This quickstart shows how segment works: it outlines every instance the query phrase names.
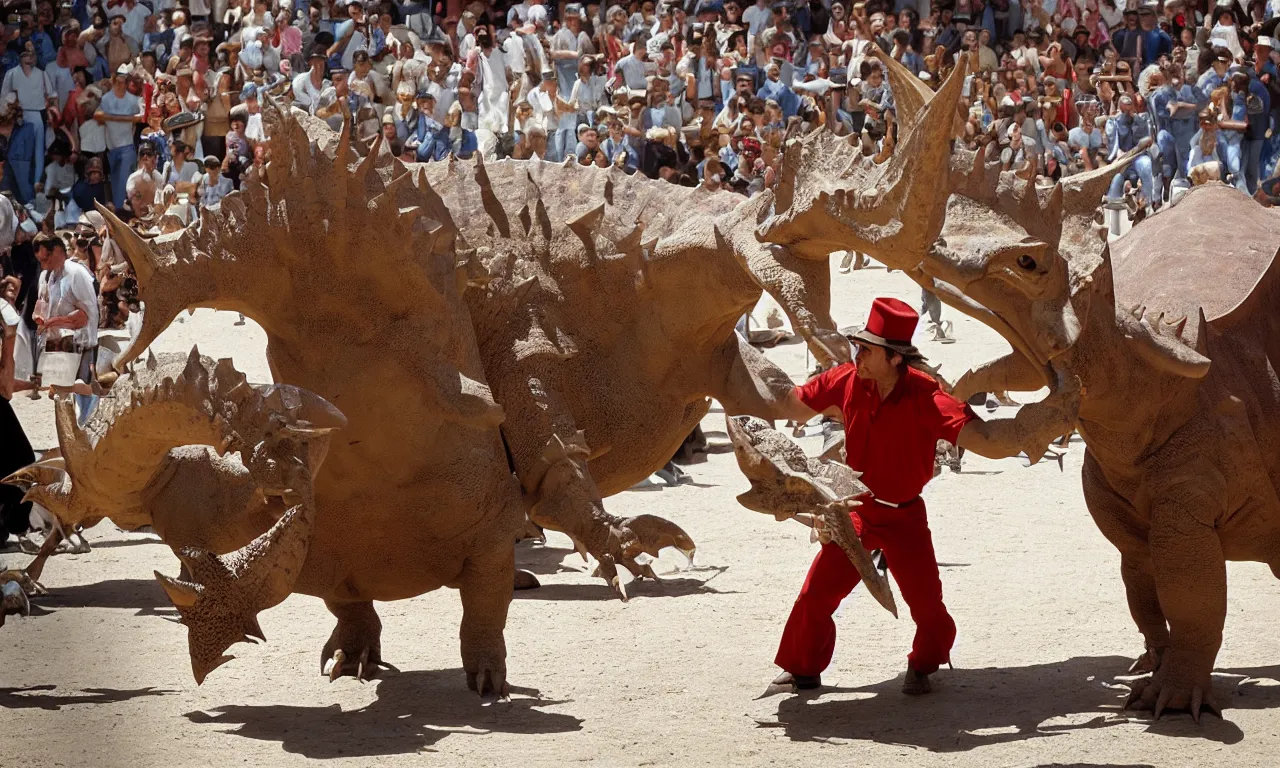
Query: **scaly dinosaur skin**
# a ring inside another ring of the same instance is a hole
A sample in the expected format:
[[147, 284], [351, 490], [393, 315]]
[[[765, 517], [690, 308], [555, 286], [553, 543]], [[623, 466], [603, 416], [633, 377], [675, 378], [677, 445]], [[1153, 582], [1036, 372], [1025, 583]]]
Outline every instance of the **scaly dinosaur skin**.
[[489, 163], [454, 162], [425, 165], [426, 177], [443, 200], [460, 232], [459, 246], [476, 250], [474, 271], [486, 282], [466, 292], [488, 383], [508, 416], [503, 429], [536, 524], [569, 534], [579, 549], [597, 557], [600, 574], [626, 599], [616, 566], [626, 566], [635, 577], [654, 576], [651, 567], [635, 558], [672, 545], [692, 557], [694, 543], [679, 527], [649, 514], [621, 521], [605, 513], [601, 498], [625, 489], [662, 466], [706, 413], [711, 396], [721, 401], [728, 412], [777, 417], [777, 404], [791, 392], [793, 382], [733, 332], [734, 323], [759, 300], [762, 284], [775, 293], [824, 361], [847, 355], [848, 343], [831, 344], [825, 263], [791, 258], [783, 249], [764, 246], [753, 236], [759, 205], [738, 195], [675, 186], [604, 169], [528, 161]]
[[[226, 554], [246, 545], [283, 515], [282, 497], [297, 480], [286, 476], [303, 443], [313, 443], [304, 451], [310, 460], [304, 471], [315, 472], [324, 456], [327, 431], [346, 425], [343, 416], [317, 396], [290, 386], [250, 386], [229, 360], [215, 362], [194, 351], [189, 355], [164, 354], [120, 377], [83, 428], [77, 425], [73, 406], [66, 397], [54, 401], [60, 449], [42, 461], [19, 470], [3, 481], [28, 488], [26, 497], [41, 504], [57, 518], [61, 530], [89, 527], [106, 518], [127, 531], [149, 525], [174, 547], [193, 547]], [[55, 532], [25, 572], [36, 590], [48, 554], [60, 536]]]
[[[349, 424], [332, 444], [314, 485], [315, 519], [293, 518], [311, 526], [306, 548], [261, 542], [263, 552], [241, 552], [236, 562], [275, 562], [280, 570], [302, 555], [292, 590], [321, 597], [339, 621], [320, 661], [332, 677], [349, 671], [362, 675], [379, 662], [380, 628], [371, 601], [405, 599], [446, 585], [460, 590], [462, 602], [461, 648], [468, 684], [482, 693], [507, 691], [503, 632], [514, 579], [514, 543], [525, 522], [525, 508], [497, 428], [504, 416], [486, 384], [471, 321], [461, 298], [468, 266], [457, 261], [448, 214], [420, 170], [415, 181], [374, 168], [376, 155], [357, 163], [346, 131], [339, 137], [317, 121], [292, 117], [270, 102], [263, 112], [270, 135], [270, 159], [262, 178], [253, 175], [215, 211], [204, 210], [199, 226], [146, 243], [107, 213], [108, 222], [136, 270], [146, 312], [140, 336], [116, 367], [137, 356], [184, 308], [209, 307], [242, 312], [260, 324], [268, 336], [267, 358], [275, 379], [317, 393], [343, 412]], [[245, 570], [230, 566], [203, 569], [208, 578], [235, 580]], [[249, 615], [257, 606], [247, 599], [241, 611]]]
[[[955, 279], [954, 284], [1028, 339], [1051, 338], [1041, 307], [1068, 298], [1074, 307], [1086, 307], [1076, 341], [1064, 351], [1039, 343], [1032, 350], [1080, 379], [1082, 390], [1078, 427], [1087, 445], [1083, 476], [1086, 502], [1100, 529], [1122, 554], [1122, 573], [1130, 609], [1148, 648], [1133, 670], [1155, 672], [1134, 685], [1130, 705], [1160, 713], [1166, 708], [1219, 710], [1210, 681], [1226, 615], [1226, 560], [1264, 561], [1280, 574], [1280, 451], [1274, 438], [1280, 434], [1280, 380], [1275, 372], [1274, 341], [1279, 335], [1275, 232], [1280, 231], [1280, 216], [1220, 183], [1194, 187], [1175, 207], [1143, 222], [1089, 260], [1091, 280], [1071, 280], [1046, 290], [1035, 275], [994, 288], [993, 270], [976, 274], [971, 256], [964, 270], [974, 278], [961, 281], [952, 270], [964, 260], [957, 251], [938, 251], [925, 269]], [[1083, 252], [1057, 248], [1072, 274]], [[1206, 254], [1222, 255], [1209, 265]]]
[[[1013, 346], [1014, 353], [969, 372], [954, 387], [957, 398], [999, 389], [1032, 391], [1049, 384], [1050, 395], [1010, 419], [992, 419], [983, 426], [996, 438], [1036, 456], [1059, 434], [1078, 428], [1087, 445], [1083, 477], [1086, 502], [1100, 529], [1122, 553], [1122, 574], [1130, 607], [1148, 648], [1132, 669], [1155, 673], [1135, 684], [1129, 704], [1159, 713], [1168, 707], [1218, 711], [1210, 678], [1225, 620], [1225, 560], [1266, 561], [1280, 575], [1280, 451], [1274, 438], [1280, 431], [1280, 385], [1270, 353], [1277, 337], [1276, 240], [1280, 217], [1220, 184], [1193, 188], [1177, 206], [1140, 224], [1107, 249], [1105, 229], [1092, 220], [1109, 179], [1142, 151], [1140, 147], [1108, 167], [1065, 179], [1050, 189], [1036, 189], [1030, 179], [986, 163], [983, 155], [961, 150], [911, 183], [934, 212], [920, 217], [929, 246], [913, 257], [866, 236], [869, 211], [801, 201], [794, 211], [777, 213], [761, 225], [761, 236], [800, 248], [797, 220], [827, 241], [840, 238], [902, 270], [953, 306], [992, 326]], [[941, 94], [917, 111], [901, 115], [911, 127], [926, 122]], [[1234, 251], [1225, 258], [1218, 257], [1224, 242]], [[891, 79], [903, 77], [889, 64]]]

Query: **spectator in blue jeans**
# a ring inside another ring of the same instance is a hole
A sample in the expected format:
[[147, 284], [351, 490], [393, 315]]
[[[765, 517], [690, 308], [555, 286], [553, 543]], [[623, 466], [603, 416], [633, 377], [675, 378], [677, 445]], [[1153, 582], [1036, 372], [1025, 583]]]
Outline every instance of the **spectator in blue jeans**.
[[142, 100], [127, 91], [128, 69], [122, 65], [115, 75], [111, 91], [103, 95], [99, 109], [93, 119], [105, 124], [107, 157], [113, 206], [118, 210], [122, 209], [125, 201], [127, 180], [135, 169], [137, 156], [134, 140], [134, 126], [144, 120]]

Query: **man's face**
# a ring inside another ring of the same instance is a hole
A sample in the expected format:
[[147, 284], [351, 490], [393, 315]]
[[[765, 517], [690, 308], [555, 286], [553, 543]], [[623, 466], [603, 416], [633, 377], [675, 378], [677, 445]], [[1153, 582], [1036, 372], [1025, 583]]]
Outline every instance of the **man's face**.
[[433, 113], [435, 104], [434, 98], [419, 98], [417, 101], [418, 110], [424, 114], [429, 115]]
[[587, 130], [583, 132], [583, 144], [589, 149], [595, 149], [598, 145], [598, 135], [596, 131], [592, 130]]
[[123, 22], [123, 17], [117, 16], [111, 19], [109, 28], [111, 36], [120, 36], [122, 32]]
[[581, 17], [576, 14], [568, 14], [565, 19], [566, 27], [575, 35], [581, 31], [582, 23]]
[[891, 360], [890, 353], [884, 348], [868, 344], [858, 344], [855, 359], [857, 369], [856, 376], [861, 379], [868, 380], [876, 380], [886, 378], [894, 372], [894, 366]]
[[740, 77], [736, 82], [736, 93], [740, 95], [749, 96], [753, 95], [753, 80], [749, 77]]
[[52, 6], [48, 4], [41, 4], [38, 13], [38, 19], [41, 26], [48, 26], [54, 22], [54, 14]]
[[144, 170], [149, 171], [154, 171], [156, 164], [156, 155], [153, 153], [148, 153], [140, 156], [139, 161]]
[[1144, 31], [1149, 31], [1154, 29], [1156, 25], [1156, 18], [1154, 13], [1144, 12], [1139, 15], [1139, 20], [1141, 27]]
[[1138, 16], [1131, 13], [1124, 16], [1124, 26], [1129, 29], [1133, 29], [1137, 27]]

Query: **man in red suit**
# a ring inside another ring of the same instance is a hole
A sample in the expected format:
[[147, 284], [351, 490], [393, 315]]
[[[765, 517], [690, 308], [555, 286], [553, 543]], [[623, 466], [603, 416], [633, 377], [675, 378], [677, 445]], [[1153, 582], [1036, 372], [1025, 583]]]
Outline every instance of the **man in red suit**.
[[[1016, 454], [1018, 449], [994, 441], [968, 406], [944, 392], [933, 378], [909, 364], [924, 359], [911, 342], [919, 317], [907, 303], [893, 298], [876, 298], [865, 327], [849, 339], [857, 346], [855, 361], [834, 368], [795, 388], [786, 407], [788, 417], [805, 422], [821, 411], [844, 421], [847, 462], [873, 494], [850, 515], [866, 549], [880, 549], [917, 626], [902, 692], [917, 695], [931, 691], [929, 675], [947, 662], [957, 629], [944, 604], [939, 573], [921, 490], [933, 476], [936, 442], [941, 439], [995, 458]], [[820, 674], [831, 662], [837, 634], [832, 614], [861, 578], [839, 546], [826, 542], [814, 560], [788, 620], [774, 663], [785, 671], [773, 685], [809, 689], [821, 687]]]

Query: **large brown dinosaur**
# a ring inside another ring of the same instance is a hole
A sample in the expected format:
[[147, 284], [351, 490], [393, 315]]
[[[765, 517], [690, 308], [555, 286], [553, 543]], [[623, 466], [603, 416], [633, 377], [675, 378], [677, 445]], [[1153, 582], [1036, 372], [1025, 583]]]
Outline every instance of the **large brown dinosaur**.
[[[147, 311], [138, 341], [116, 364], [123, 365], [148, 345], [183, 309], [203, 306], [243, 311], [265, 327], [272, 371], [278, 381], [298, 382], [340, 406], [350, 421], [315, 482], [316, 514], [307, 549], [277, 544], [280, 554], [304, 558], [294, 589], [323, 597], [340, 622], [321, 657], [337, 675], [345, 658], [377, 663], [380, 626], [370, 601], [406, 597], [447, 583], [463, 588], [463, 662], [473, 687], [506, 690], [501, 633], [513, 573], [511, 547], [528, 501], [533, 519], [567, 532], [600, 561], [601, 573], [622, 593], [614, 564], [621, 563], [638, 576], [654, 574], [639, 554], [655, 555], [666, 544], [692, 551], [692, 540], [670, 523], [648, 516], [621, 521], [604, 513], [592, 474], [598, 471], [605, 493], [622, 489], [662, 464], [706, 410], [710, 395], [730, 408], [766, 413], [792, 382], [733, 334], [734, 321], [770, 286], [819, 346], [827, 332], [825, 263], [787, 261], [785, 251], [762, 245], [753, 237], [755, 215], [720, 216], [744, 210], [741, 198], [686, 191], [598, 170], [533, 163], [495, 165], [496, 186], [484, 167], [450, 164], [434, 189], [423, 166], [410, 170], [377, 149], [354, 158], [348, 138], [269, 103], [266, 114], [272, 152], [266, 171], [184, 233], [147, 243], [107, 217], [136, 270]], [[362, 532], [407, 528], [414, 534], [394, 542], [368, 541], [337, 523], [338, 510], [359, 509]], [[509, 409], [506, 451], [494, 429], [505, 417], [484, 383], [489, 371]], [[537, 185], [546, 187], [567, 222], [553, 225]], [[226, 581], [236, 568], [220, 565], [209, 577]], [[506, 460], [511, 460], [527, 495], [522, 501]], [[404, 525], [405, 510], [422, 510], [419, 521]], [[470, 314], [457, 299], [470, 286]]]
[[[314, 486], [315, 515], [304, 538], [278, 535], [254, 557], [298, 576], [292, 585], [278, 579], [274, 587], [322, 597], [339, 621], [320, 658], [333, 677], [350, 671], [362, 677], [380, 662], [380, 624], [372, 601], [404, 599], [444, 586], [458, 587], [462, 600], [461, 649], [468, 685], [482, 693], [507, 690], [503, 632], [514, 576], [514, 543], [526, 520], [524, 504], [497, 427], [504, 415], [488, 390], [471, 323], [461, 297], [469, 266], [458, 262], [447, 215], [427, 186], [408, 183], [408, 174], [391, 181], [368, 159], [356, 164], [348, 136], [312, 124], [317, 141], [273, 104], [264, 112], [272, 134], [271, 159], [262, 178], [246, 179], [241, 191], [224, 199], [219, 210], [203, 210], [199, 226], [147, 243], [109, 214], [107, 222], [135, 268], [146, 313], [139, 340], [117, 363], [118, 368], [145, 348], [183, 308], [208, 307], [241, 311], [261, 324], [268, 337], [267, 358], [275, 379], [319, 394], [343, 412], [349, 424], [332, 444]], [[191, 568], [195, 579], [235, 580], [238, 567]], [[243, 621], [250, 621], [255, 606], [246, 596]]]
[[[666, 545], [693, 554], [693, 540], [675, 525], [649, 514], [623, 520], [604, 511], [601, 498], [629, 487], [663, 465], [707, 411], [713, 396], [731, 412], [771, 416], [774, 402], [792, 388], [790, 380], [733, 332], [734, 323], [759, 299], [762, 287], [777, 297], [821, 361], [845, 360], [848, 353], [828, 314], [829, 290], [826, 261], [797, 258], [754, 237], [759, 204], [735, 194], [661, 184], [613, 170], [521, 160], [489, 164], [455, 161], [406, 168], [375, 143], [361, 163], [404, 184], [452, 237], [468, 286], [466, 297], [486, 381], [508, 416], [502, 431], [535, 524], [570, 535], [579, 549], [596, 557], [600, 573], [625, 600], [625, 588], [615, 569], [622, 564], [636, 577], [655, 576], [642, 555], [655, 556]], [[239, 306], [240, 298], [192, 301], [183, 288], [147, 286], [152, 276], [139, 276], [147, 313], [137, 348], [143, 347], [182, 309], [195, 305]], [[330, 131], [305, 116], [288, 116], [272, 106], [273, 150], [299, 155]], [[231, 254], [263, 237], [250, 219], [246, 241], [210, 242], [209, 246]], [[360, 247], [342, 240], [330, 247]], [[189, 271], [178, 261], [172, 273]]]
[[44, 592], [39, 582], [46, 561], [66, 531], [108, 520], [128, 531], [150, 526], [174, 547], [196, 547], [229, 554], [274, 524], [285, 511], [281, 498], [296, 483], [286, 476], [301, 443], [314, 442], [307, 471], [314, 474], [323, 460], [327, 433], [346, 425], [342, 415], [321, 398], [293, 386], [250, 386], [229, 360], [214, 362], [193, 349], [190, 355], [165, 354], [150, 358], [119, 379], [83, 427], [79, 426], [69, 398], [56, 398], [54, 408], [59, 447], [50, 457], [15, 472], [2, 481], [27, 488], [26, 498], [48, 509], [58, 522], [36, 557], [23, 571], [27, 592]]
[[[1122, 574], [1132, 614], [1148, 646], [1131, 671], [1154, 673], [1135, 683], [1128, 705], [1161, 713], [1167, 708], [1219, 711], [1210, 678], [1225, 620], [1226, 559], [1268, 562], [1280, 575], [1280, 456], [1269, 439], [1277, 434], [1280, 384], [1270, 355], [1280, 329], [1275, 324], [1279, 216], [1220, 184], [1197, 187], [1168, 211], [1145, 221], [1110, 246], [1093, 216], [1108, 181], [1139, 149], [1106, 168], [1066, 179], [1048, 190], [985, 161], [984, 154], [960, 151], [914, 183], [922, 200], [933, 202], [926, 247], [911, 255], [864, 237], [872, 212], [809, 198], [763, 222], [760, 235], [799, 250], [806, 231], [822, 233], [808, 248], [820, 249], [833, 240], [848, 242], [906, 273], [957, 308], [993, 326], [1013, 347], [1014, 353], [968, 372], [955, 386], [956, 397], [997, 390], [1034, 391], [1048, 384], [1050, 395], [1017, 414], [1027, 426], [1011, 430], [1035, 457], [1058, 430], [1079, 429], [1087, 445], [1083, 476], [1086, 502], [1100, 529], [1122, 553]], [[888, 65], [897, 89], [905, 76]], [[909, 123], [923, 110], [904, 114]]]
[[[267, 545], [280, 540], [304, 546], [313, 517], [312, 478], [324, 460], [330, 432], [347, 426], [344, 417], [320, 397], [288, 385], [250, 385], [228, 360], [213, 362], [193, 349], [189, 356], [162, 354], [119, 379], [84, 426], [79, 427], [71, 400], [59, 397], [54, 404], [60, 456], [22, 468], [4, 481], [28, 487], [26, 496], [50, 510], [64, 530], [108, 519], [127, 531], [149, 526], [176, 550], [184, 565], [183, 577], [177, 580], [156, 574], [188, 624], [193, 671], [198, 681], [223, 661], [225, 648], [250, 636], [263, 637], [254, 615], [289, 596], [301, 558], [282, 558]], [[44, 592], [38, 581], [45, 561], [59, 537], [55, 531], [26, 571], [13, 574], [27, 591]], [[226, 578], [213, 554], [236, 553], [224, 562], [236, 564], [238, 579]]]
[[[1021, 237], [998, 251], [971, 248], [955, 237], [939, 243], [924, 264], [926, 273], [976, 301], [1007, 337], [1021, 338], [1036, 358], [1080, 381], [1079, 430], [1087, 446], [1082, 477], [1086, 503], [1100, 529], [1121, 553], [1121, 571], [1131, 612], [1147, 647], [1131, 671], [1155, 673], [1135, 683], [1128, 705], [1160, 713], [1167, 708], [1219, 711], [1210, 680], [1226, 617], [1226, 560], [1265, 561], [1280, 576], [1280, 451], [1275, 446], [1280, 430], [1280, 380], [1275, 371], [1275, 339], [1280, 338], [1276, 257], [1280, 215], [1221, 183], [1194, 187], [1172, 209], [1147, 219], [1108, 247], [1099, 238], [1092, 249], [1070, 249], [1044, 237], [1037, 224], [1053, 212], [1019, 219]], [[1035, 390], [1046, 382], [1025, 354], [1017, 352], [969, 372], [956, 386], [961, 394], [993, 388]], [[1062, 338], [1056, 317], [1075, 317], [1075, 333]]]

